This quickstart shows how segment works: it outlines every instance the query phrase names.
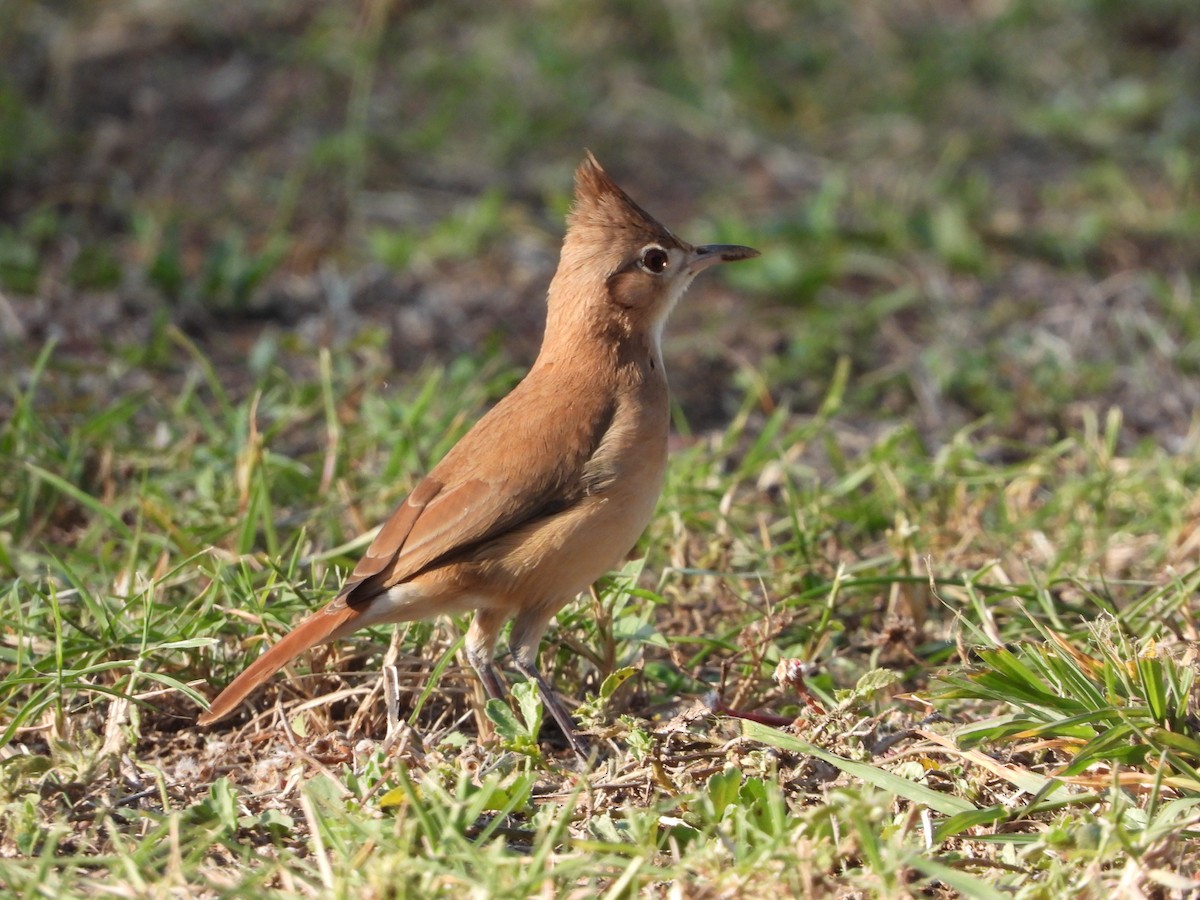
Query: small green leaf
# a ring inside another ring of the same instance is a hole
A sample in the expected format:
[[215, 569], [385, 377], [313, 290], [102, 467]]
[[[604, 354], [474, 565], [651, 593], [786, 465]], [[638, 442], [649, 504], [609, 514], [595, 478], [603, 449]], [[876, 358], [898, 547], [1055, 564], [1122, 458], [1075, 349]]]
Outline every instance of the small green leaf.
[[637, 673], [637, 668], [633, 666], [627, 666], [616, 670], [605, 678], [600, 688], [599, 697], [605, 701], [609, 700], [621, 686], [630, 678]]
[[237, 793], [235, 788], [227, 777], [221, 777], [211, 784], [209, 795], [204, 804], [227, 832], [235, 832], [238, 827], [238, 816]]
[[900, 681], [902, 677], [901, 673], [893, 670], [877, 668], [867, 672], [858, 681], [852, 690], [838, 692], [838, 699], [841, 704], [846, 705], [869, 699], [878, 692], [888, 688]]
[[485, 713], [494, 724], [501, 739], [507, 742], [516, 742], [526, 733], [507, 704], [502, 700], [494, 698], [487, 701], [485, 708]]
[[742, 774], [738, 769], [732, 766], [727, 766], [722, 772], [713, 774], [709, 779], [707, 785], [710, 800], [718, 820], [729, 805], [736, 803], [742, 782]]
[[536, 684], [532, 682], [525, 682], [514, 685], [512, 693], [524, 721], [526, 735], [535, 740], [540, 732], [543, 714], [543, 708]]
[[401, 806], [407, 804], [409, 797], [408, 793], [402, 786], [397, 786], [385, 792], [378, 801], [378, 804], [381, 809], [388, 809]]

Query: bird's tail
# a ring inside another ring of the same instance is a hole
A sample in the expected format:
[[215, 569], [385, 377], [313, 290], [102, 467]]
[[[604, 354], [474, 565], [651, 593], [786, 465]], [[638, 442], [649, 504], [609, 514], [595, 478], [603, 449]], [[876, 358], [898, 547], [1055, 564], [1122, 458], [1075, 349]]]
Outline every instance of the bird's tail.
[[252, 692], [298, 655], [320, 644], [332, 641], [371, 624], [370, 603], [365, 607], [349, 607], [342, 598], [337, 598], [324, 607], [308, 616], [247, 668], [217, 696], [208, 710], [197, 719], [199, 725], [208, 725], [226, 717]]

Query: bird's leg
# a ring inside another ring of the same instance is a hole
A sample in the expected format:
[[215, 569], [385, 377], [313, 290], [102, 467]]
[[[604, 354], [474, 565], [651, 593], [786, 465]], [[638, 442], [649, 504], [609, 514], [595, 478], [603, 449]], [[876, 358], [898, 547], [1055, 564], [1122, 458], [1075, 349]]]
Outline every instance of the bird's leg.
[[494, 663], [489, 659], [483, 661], [472, 659], [469, 652], [468, 657], [483, 685], [489, 699], [504, 699], [505, 694]]
[[483, 608], [477, 611], [466, 637], [466, 652], [468, 660], [480, 679], [489, 698], [494, 699], [504, 699], [505, 693], [494, 664], [494, 656], [496, 640], [506, 617], [503, 613], [493, 609]]
[[547, 617], [539, 610], [536, 614], [519, 614], [514, 622], [510, 638], [510, 647], [516, 668], [524, 676], [536, 684], [544, 706], [550, 713], [575, 753], [585, 764], [591, 758], [589, 745], [578, 732], [576, 724], [549, 683], [541, 673], [537, 665], [537, 654], [541, 637], [547, 623]]
[[398, 706], [398, 673], [396, 664], [399, 658], [402, 643], [400, 627], [393, 630], [388, 649], [384, 657], [381, 671], [386, 709], [386, 730], [385, 746], [390, 747], [398, 739], [401, 729]]

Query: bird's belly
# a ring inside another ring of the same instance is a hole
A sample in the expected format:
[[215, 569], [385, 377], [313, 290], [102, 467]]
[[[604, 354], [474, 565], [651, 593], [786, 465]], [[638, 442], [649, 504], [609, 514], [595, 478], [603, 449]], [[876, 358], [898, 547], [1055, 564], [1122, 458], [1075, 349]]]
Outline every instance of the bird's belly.
[[636, 478], [622, 479], [601, 493], [584, 498], [569, 509], [548, 518], [526, 524], [483, 548], [464, 567], [468, 580], [489, 587], [488, 593], [499, 594], [497, 600], [528, 604], [561, 606], [616, 566], [634, 546], [652, 517], [661, 489], [665, 466], [644, 466]]

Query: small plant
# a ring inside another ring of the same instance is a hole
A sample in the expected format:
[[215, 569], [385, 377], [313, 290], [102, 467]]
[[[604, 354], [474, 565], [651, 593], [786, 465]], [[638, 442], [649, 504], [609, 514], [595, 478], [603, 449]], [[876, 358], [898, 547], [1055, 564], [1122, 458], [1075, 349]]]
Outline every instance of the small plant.
[[1078, 775], [1098, 763], [1125, 766], [1167, 765], [1167, 780], [1200, 793], [1200, 742], [1197, 738], [1196, 668], [1161, 650], [1153, 639], [1132, 640], [1112, 617], [1106, 616], [1087, 624], [1085, 644], [1036, 624], [1043, 641], [978, 650], [978, 665], [964, 672], [942, 674], [937, 698], [1000, 701], [1018, 712], [960, 729], [956, 734], [964, 746], [1048, 740], [1071, 759], [1061, 772], [1063, 776]]
[[519, 718], [505, 701], [493, 698], [488, 700], [485, 713], [495, 725], [503, 749], [527, 756], [532, 761], [540, 760], [541, 753], [538, 741], [544, 712], [536, 685], [531, 680], [513, 685], [511, 695], [520, 714]]

